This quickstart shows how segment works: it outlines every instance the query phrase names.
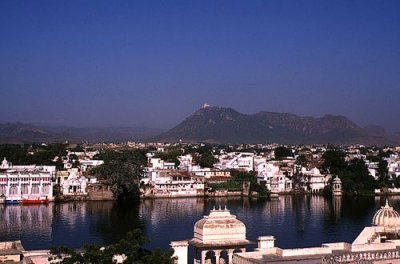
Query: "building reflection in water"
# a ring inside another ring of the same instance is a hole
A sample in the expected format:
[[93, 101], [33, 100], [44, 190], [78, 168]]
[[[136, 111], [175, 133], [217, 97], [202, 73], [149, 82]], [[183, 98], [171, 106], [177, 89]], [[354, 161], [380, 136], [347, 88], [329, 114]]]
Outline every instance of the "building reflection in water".
[[82, 219], [86, 217], [86, 210], [87, 204], [85, 203], [71, 202], [72, 203], [68, 203], [60, 204], [60, 206], [57, 206], [57, 214], [59, 214], [62, 222], [66, 224], [70, 230], [76, 228], [77, 222]]
[[18, 206], [20, 205], [10, 206], [0, 205], [0, 215], [1, 219], [0, 224], [0, 231], [3, 236], [12, 238], [19, 239], [24, 236], [39, 236], [41, 239], [50, 240], [52, 236], [52, 231], [51, 226], [53, 219], [53, 215], [52, 210], [53, 204], [46, 205], [48, 206], [42, 205]]
[[181, 198], [177, 199], [148, 199], [141, 201], [139, 212], [140, 219], [146, 219], [147, 224], [149, 224], [154, 228], [162, 224], [171, 220], [178, 222], [193, 216], [202, 215], [204, 212], [204, 206], [205, 202], [204, 199], [196, 198]]
[[121, 205], [117, 205], [113, 202], [78, 202], [73, 202], [44, 205], [31, 205], [27, 206], [17, 205], [0, 205], [0, 241], [15, 240], [21, 240], [26, 249], [47, 249], [55, 245], [62, 245], [74, 248], [79, 248], [88, 243], [95, 244], [106, 244], [113, 243], [125, 236], [127, 232], [135, 228], [139, 228], [144, 225], [139, 221], [139, 206], [131, 204], [125, 206]]
[[342, 196], [333, 196], [332, 199], [333, 209], [333, 213], [335, 217], [336, 222], [341, 218], [341, 214], [342, 200]]

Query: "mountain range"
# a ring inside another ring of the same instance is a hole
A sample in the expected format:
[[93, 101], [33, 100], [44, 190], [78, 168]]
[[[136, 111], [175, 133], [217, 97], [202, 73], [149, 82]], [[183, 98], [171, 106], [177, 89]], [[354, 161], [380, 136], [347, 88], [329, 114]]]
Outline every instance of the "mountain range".
[[25, 143], [55, 142], [68, 141], [77, 143], [82, 142], [88, 142], [92, 143], [99, 142], [117, 142], [138, 141], [142, 141], [149, 137], [153, 137], [161, 133], [163, 130], [154, 128], [136, 127], [89, 127], [85, 128], [63, 127], [53, 127], [49, 126], [45, 127], [41, 127], [30, 124], [22, 123], [16, 122], [18, 123], [12, 123], [0, 124], [0, 143], [12, 143], [16, 144]]
[[224, 143], [230, 143], [234, 144], [243, 143], [270, 143], [293, 144], [324, 144], [328, 143], [337, 144], [350, 144], [357, 143], [369, 145], [391, 145], [400, 142], [399, 138], [392, 135], [388, 135], [382, 127], [376, 126], [361, 127], [356, 124], [344, 116], [336, 115], [326, 115], [319, 118], [298, 116], [294, 114], [271, 112], [261, 112], [254, 114], [243, 114], [231, 108], [215, 107], [210, 107], [206, 106], [198, 110], [175, 127], [152, 139], [156, 141], [175, 142], [179, 140], [187, 142]]
[[67, 140], [71, 142], [124, 142], [129, 141], [174, 142], [182, 141], [187, 142], [225, 144], [258, 143], [303, 144], [351, 144], [355, 143], [369, 145], [394, 145], [400, 143], [400, 134], [388, 134], [383, 127], [373, 126], [361, 127], [344, 116], [336, 115], [325, 115], [321, 117], [306, 117], [288, 113], [266, 112], [259, 112], [255, 114], [244, 114], [230, 108], [205, 106], [199, 109], [176, 126], [166, 132], [160, 129], [137, 127], [105, 127], [101, 128], [95, 127], [84, 128], [62, 127], [44, 127], [21, 123], [14, 123], [0, 124], [0, 143], [58, 142]]

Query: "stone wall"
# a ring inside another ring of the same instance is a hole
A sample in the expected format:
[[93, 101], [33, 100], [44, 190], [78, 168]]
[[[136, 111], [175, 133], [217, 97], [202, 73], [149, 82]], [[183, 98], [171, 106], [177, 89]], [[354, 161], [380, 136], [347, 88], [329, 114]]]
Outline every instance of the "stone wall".
[[322, 244], [322, 247], [328, 247], [333, 250], [350, 251], [351, 251], [352, 245], [348, 243], [343, 242], [339, 242], [337, 243], [328, 243]]
[[240, 191], [236, 191], [220, 190], [216, 190], [212, 192], [208, 192], [207, 190], [206, 195], [208, 197], [221, 197], [238, 196], [242, 196], [242, 192]]
[[174, 191], [168, 190], [156, 190], [149, 188], [147, 189], [141, 189], [141, 198], [161, 198], [190, 197], [204, 197], [204, 191], [202, 190], [178, 190]]
[[8, 241], [6, 242], [0, 242], [0, 262], [14, 263], [18, 263], [21, 259], [22, 251], [24, 251], [24, 249], [21, 243], [21, 241]]
[[114, 200], [113, 194], [111, 190], [110, 186], [103, 184], [92, 184], [88, 186], [86, 190], [88, 195], [87, 198], [89, 200]]
[[283, 249], [282, 252], [282, 257], [297, 256], [317, 255], [321, 255], [332, 254], [332, 249], [331, 249], [327, 247], [312, 247], [311, 248], [307, 248], [287, 249]]

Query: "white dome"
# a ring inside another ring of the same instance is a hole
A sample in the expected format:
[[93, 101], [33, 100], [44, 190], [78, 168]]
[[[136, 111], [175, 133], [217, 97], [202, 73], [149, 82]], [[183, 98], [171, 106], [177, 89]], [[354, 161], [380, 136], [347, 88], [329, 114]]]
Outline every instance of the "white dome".
[[207, 244], [218, 245], [241, 244], [246, 244], [249, 242], [246, 238], [246, 228], [244, 224], [233, 215], [227, 209], [221, 210], [223, 209], [215, 210], [215, 209], [210, 212], [209, 216], [206, 216], [202, 219], [196, 222], [194, 228], [194, 237], [191, 242], [196, 245], [202, 245]]
[[376, 226], [389, 227], [393, 228], [394, 227], [400, 227], [400, 215], [397, 211], [392, 208], [394, 207], [390, 207], [387, 200], [386, 201], [386, 205], [382, 207], [374, 215], [372, 223]]
[[333, 180], [334, 185], [336, 183], [341, 183], [341, 180], [337, 175]]

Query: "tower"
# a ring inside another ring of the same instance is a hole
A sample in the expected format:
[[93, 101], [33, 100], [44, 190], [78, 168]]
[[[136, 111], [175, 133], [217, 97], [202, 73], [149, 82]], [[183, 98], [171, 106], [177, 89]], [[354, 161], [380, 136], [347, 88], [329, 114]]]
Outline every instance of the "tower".
[[333, 181], [333, 188], [332, 192], [333, 196], [341, 196], [342, 194], [342, 184], [340, 179], [337, 175]]

